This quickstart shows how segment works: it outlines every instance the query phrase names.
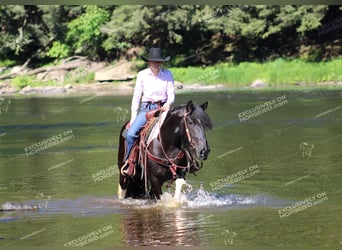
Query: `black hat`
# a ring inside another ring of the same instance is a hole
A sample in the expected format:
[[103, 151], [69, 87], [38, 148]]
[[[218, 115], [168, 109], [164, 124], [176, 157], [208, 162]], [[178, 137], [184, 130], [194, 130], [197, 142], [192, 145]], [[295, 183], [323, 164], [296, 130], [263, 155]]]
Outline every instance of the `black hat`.
[[143, 56], [141, 56], [144, 61], [150, 61], [165, 62], [170, 60], [172, 58], [169, 56], [165, 57], [167, 58], [162, 58], [161, 53], [161, 49], [159, 48], [151, 48], [149, 52], [149, 54], [148, 58], [147, 58]]

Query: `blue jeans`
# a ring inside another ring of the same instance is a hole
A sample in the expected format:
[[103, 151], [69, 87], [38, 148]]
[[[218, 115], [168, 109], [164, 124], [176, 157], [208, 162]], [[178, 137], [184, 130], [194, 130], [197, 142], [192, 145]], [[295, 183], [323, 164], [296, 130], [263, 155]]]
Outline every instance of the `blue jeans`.
[[141, 105], [140, 110], [135, 119], [127, 131], [126, 136], [126, 150], [127, 148], [126, 154], [124, 160], [127, 160], [134, 144], [139, 135], [139, 133], [142, 128], [146, 123], [147, 122], [146, 117], [146, 113], [151, 110], [154, 109], [158, 108], [158, 104], [151, 104], [143, 102]]

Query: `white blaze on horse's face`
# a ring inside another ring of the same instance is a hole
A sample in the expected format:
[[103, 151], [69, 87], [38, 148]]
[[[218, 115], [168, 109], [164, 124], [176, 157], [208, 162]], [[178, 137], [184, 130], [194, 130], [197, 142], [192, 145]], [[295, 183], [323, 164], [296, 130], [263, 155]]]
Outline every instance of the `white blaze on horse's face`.
[[204, 118], [207, 119], [207, 114], [204, 112], [207, 107], [207, 103], [200, 106], [194, 105], [190, 100], [187, 105], [187, 112], [189, 112], [189, 115], [187, 115], [186, 120], [187, 126], [189, 130], [189, 142], [191, 147], [194, 152], [196, 157], [201, 160], [206, 160], [210, 151], [207, 141], [206, 136], [206, 128], [210, 128], [211, 124], [203, 124], [206, 122], [210, 122], [209, 120], [205, 121]]

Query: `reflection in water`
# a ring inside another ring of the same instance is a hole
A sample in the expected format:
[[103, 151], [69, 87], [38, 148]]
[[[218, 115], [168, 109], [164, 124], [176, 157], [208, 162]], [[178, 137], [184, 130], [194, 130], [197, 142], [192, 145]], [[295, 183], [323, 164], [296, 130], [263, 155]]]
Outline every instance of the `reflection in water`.
[[187, 190], [186, 193], [182, 192], [175, 198], [170, 193], [166, 192], [162, 195], [161, 200], [156, 203], [150, 201], [134, 200], [129, 199], [120, 201], [123, 210], [121, 224], [121, 228], [124, 244], [135, 246], [147, 246], [160, 245], [185, 246], [204, 245], [210, 239], [209, 231], [203, 229], [211, 226], [212, 221], [209, 217], [203, 218], [203, 213], [197, 208], [204, 208], [240, 206], [255, 204], [261, 201], [260, 197], [241, 197], [234, 195], [218, 196], [205, 191], [201, 185], [200, 190], [193, 190], [191, 185], [186, 185]]
[[203, 244], [203, 232], [201, 238], [200, 237], [198, 223], [196, 218], [199, 213], [192, 211], [187, 211], [183, 209], [160, 207], [162, 208], [144, 209], [140, 210], [136, 209], [129, 210], [128, 213], [124, 213], [122, 218], [121, 225], [124, 243], [131, 246], [164, 245], [176, 245], [187, 246]]

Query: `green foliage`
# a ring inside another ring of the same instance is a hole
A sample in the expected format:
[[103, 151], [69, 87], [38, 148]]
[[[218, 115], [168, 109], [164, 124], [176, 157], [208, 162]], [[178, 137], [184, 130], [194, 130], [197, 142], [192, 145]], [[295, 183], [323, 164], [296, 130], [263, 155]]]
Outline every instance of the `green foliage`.
[[64, 44], [59, 41], [54, 41], [51, 48], [48, 52], [47, 55], [50, 57], [54, 58], [58, 58], [60, 59], [68, 57], [70, 54], [70, 48], [68, 45]]
[[16, 62], [15, 60], [8, 59], [4, 59], [6, 60], [1, 60], [0, 63], [0, 67], [6, 67], [13, 66], [17, 63]]
[[71, 78], [73, 77], [68, 78], [64, 83], [65, 84], [71, 84], [88, 83], [93, 82], [95, 78], [95, 72], [91, 72], [84, 75], [80, 75], [82, 76]]
[[[202, 84], [206, 85], [221, 84], [231, 87], [243, 87], [250, 86], [252, 82], [258, 79], [268, 83], [269, 86], [285, 86], [283, 87], [302, 85], [311, 85], [322, 82], [342, 82], [342, 76], [340, 73], [342, 66], [342, 59], [337, 59], [327, 62], [308, 62], [300, 59], [290, 60], [280, 58], [266, 63], [244, 62], [238, 64], [226, 63], [218, 64], [214, 66], [200, 67], [192, 67], [194, 66], [185, 67], [169, 68], [173, 74], [175, 80], [187, 84]], [[21, 89], [27, 86], [52, 86], [58, 84], [53, 81], [37, 81], [33, 76], [18, 76], [12, 80], [13, 86]], [[70, 84], [89, 83], [94, 81], [95, 72], [91, 72], [72, 77], [66, 78], [64, 84]], [[141, 68], [144, 64], [140, 61], [136, 61], [135, 66]]]
[[51, 46], [52, 41], [63, 39], [65, 32], [66, 24], [77, 15], [79, 14], [80, 7], [76, 6], [42, 5], [0, 5], [0, 27], [5, 27], [0, 30], [0, 59], [15, 58], [18, 63], [24, 63], [28, 58], [35, 59], [30, 62], [34, 62], [42, 59], [48, 55], [48, 51]]
[[101, 41], [102, 35], [100, 31], [100, 27], [109, 19], [109, 15], [107, 11], [102, 8], [95, 5], [86, 6], [86, 11], [79, 17], [71, 21], [68, 26], [68, 31], [66, 39], [76, 54], [87, 54], [93, 57], [95, 56], [99, 45], [99, 41]]
[[102, 32], [108, 35], [108, 38], [104, 41], [103, 46], [106, 51], [109, 51], [114, 49], [121, 50], [131, 47], [132, 45], [131, 41], [135, 38], [142, 40], [142, 37], [135, 37], [142, 33], [144, 28], [146, 24], [143, 20], [143, 13], [140, 11], [143, 6], [124, 5], [115, 9], [112, 14], [111, 20], [106, 24], [102, 28]]
[[248, 86], [254, 81], [258, 79], [268, 83], [272, 86], [280, 85], [299, 84], [310, 84], [329, 81], [342, 81], [342, 76], [340, 73], [342, 66], [342, 59], [337, 59], [327, 62], [314, 63], [301, 60], [286, 60], [280, 58], [274, 61], [261, 64], [262, 63], [245, 62], [235, 65], [229, 63], [225, 63], [214, 66], [209, 66], [205, 68], [197, 67], [175, 68], [170, 68], [174, 76], [175, 80], [185, 83], [195, 83], [216, 84], [220, 83], [232, 86]]
[[0, 32], [0, 58], [6, 58], [5, 55], [11, 53], [17, 55], [24, 49], [25, 45], [29, 44], [30, 42], [28, 35], [24, 33], [21, 25], [19, 25], [22, 21], [25, 18], [26, 14], [24, 6], [16, 5], [0, 5], [0, 27], [6, 27], [6, 29], [1, 29]]
[[305, 32], [314, 30], [318, 28], [321, 24], [322, 19], [323, 19], [327, 10], [328, 10], [328, 6], [318, 5], [311, 5], [307, 6], [305, 5], [298, 8], [302, 11], [302, 16], [300, 26], [297, 27], [297, 32], [299, 32], [303, 35]]
[[27, 86], [35, 87], [40, 86], [54, 86], [57, 84], [56, 82], [52, 80], [46, 81], [40, 81], [35, 78], [36, 77], [30, 76], [21, 75], [16, 77], [12, 80], [12, 85], [18, 89], [19, 90]]
[[16, 87], [16, 88], [20, 90], [21, 89], [25, 87], [33, 84], [34, 80], [35, 79], [31, 76], [27, 76], [23, 75], [24, 76], [19, 76], [15, 77], [12, 81], [12, 85]]
[[[38, 64], [42, 61], [46, 62], [76, 54], [80, 54], [98, 60], [109, 60], [118, 59], [126, 54], [129, 48], [149, 48], [153, 46], [161, 46], [165, 53], [177, 59], [170, 64], [177, 65], [212, 65], [219, 62], [244, 62], [248, 61], [261, 62], [280, 57], [292, 59], [297, 58], [302, 58], [314, 61], [327, 60], [338, 57], [341, 47], [341, 38], [339, 34], [338, 18], [341, 14], [341, 7], [334, 5], [153, 5], [130, 5], [108, 6], [86, 5], [81, 6], [61, 5], [1, 5], [0, 10], [0, 43], [0, 59], [13, 59], [23, 64], [30, 57], [32, 64]], [[317, 50], [318, 45], [325, 48]]]

